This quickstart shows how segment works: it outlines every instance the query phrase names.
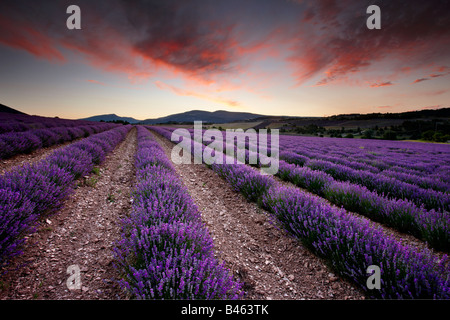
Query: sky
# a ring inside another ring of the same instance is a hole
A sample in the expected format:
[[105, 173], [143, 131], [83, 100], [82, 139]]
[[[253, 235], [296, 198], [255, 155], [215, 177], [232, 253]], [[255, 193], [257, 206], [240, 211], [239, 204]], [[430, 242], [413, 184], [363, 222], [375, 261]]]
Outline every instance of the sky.
[[[0, 0], [0, 103], [30, 114], [73, 119], [111, 113], [143, 120], [191, 110], [223, 110], [272, 115], [303, 116], [326, 116], [350, 113], [399, 112], [450, 107], [450, 18], [449, 1], [349, 0], [226, 0], [186, 0], [180, 1], [124, 0], [69, 0]], [[366, 10], [371, 4], [380, 7], [381, 29], [369, 29], [366, 23], [372, 13]], [[69, 29], [66, 22], [74, 17], [66, 10], [71, 4], [80, 7], [80, 29]]]

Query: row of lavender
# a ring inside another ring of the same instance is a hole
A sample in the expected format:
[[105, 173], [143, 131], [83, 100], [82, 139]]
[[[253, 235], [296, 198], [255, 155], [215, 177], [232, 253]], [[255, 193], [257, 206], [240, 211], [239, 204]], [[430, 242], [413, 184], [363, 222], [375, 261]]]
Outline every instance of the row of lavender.
[[[450, 252], [450, 215], [448, 211], [449, 203], [449, 194], [420, 188], [389, 177], [378, 176], [370, 172], [346, 167], [317, 159], [310, 159], [291, 152], [281, 151], [280, 156], [279, 169], [277, 175], [282, 179], [316, 194], [350, 211], [362, 214], [373, 220], [395, 228], [401, 232], [405, 232], [425, 241], [432, 247], [438, 250]], [[246, 163], [249, 163], [249, 155], [253, 152], [246, 150]], [[255, 146], [247, 144], [247, 149], [254, 150]]]
[[[292, 163], [308, 166], [313, 169], [323, 171], [342, 181], [350, 181], [364, 186], [371, 190], [400, 199], [408, 199], [419, 205], [424, 204], [428, 209], [449, 210], [450, 199], [449, 197], [450, 183], [448, 179], [450, 149], [448, 145], [421, 144], [408, 142], [371, 141], [346, 139], [326, 139], [318, 144], [318, 140], [314, 138], [291, 136], [280, 136], [280, 158]], [[406, 160], [406, 154], [410, 159]], [[378, 159], [374, 162], [372, 158]]]
[[[325, 172], [335, 179], [341, 181], [346, 181], [360, 185], [365, 187], [372, 191], [387, 195], [391, 198], [409, 200], [420, 206], [422, 204], [429, 209], [434, 209], [447, 212], [450, 208], [450, 189], [448, 184], [438, 180], [431, 180], [424, 177], [414, 177], [409, 174], [409, 178], [414, 179], [415, 183], [401, 181], [398, 178], [388, 174], [373, 173], [362, 169], [354, 169], [345, 165], [319, 159], [305, 159], [292, 153], [284, 152], [280, 152], [280, 158], [290, 163], [308, 167], [313, 170]], [[443, 191], [433, 190], [432, 186], [438, 188]]]
[[[419, 298], [450, 299], [450, 281], [449, 260], [446, 254], [439, 258], [428, 250], [420, 251], [413, 247], [403, 245], [393, 237], [384, 233], [381, 227], [372, 226], [368, 220], [351, 215], [343, 209], [330, 205], [322, 198], [304, 192], [294, 187], [282, 187], [269, 176], [263, 176], [249, 166], [238, 164], [214, 164], [210, 166], [237, 190], [243, 193], [249, 200], [254, 201], [273, 214], [288, 231], [300, 240], [315, 253], [329, 262], [336, 272], [353, 281], [372, 298]], [[377, 265], [381, 272], [381, 289], [369, 290], [367, 286], [367, 268], [372, 265]], [[154, 127], [152, 129], [171, 140], [171, 129]], [[192, 140], [192, 145], [199, 143]], [[202, 151], [206, 148], [203, 144]]]
[[446, 181], [443, 174], [439, 174], [439, 176], [421, 173], [415, 173], [399, 171], [399, 167], [388, 167], [383, 170], [365, 163], [355, 161], [347, 160], [349, 158], [343, 158], [317, 153], [307, 152], [302, 150], [291, 151], [287, 150], [280, 152], [280, 158], [288, 162], [319, 169], [323, 169], [336, 174], [336, 177], [342, 179], [354, 179], [354, 176], [361, 172], [370, 180], [374, 180], [377, 175], [383, 178], [391, 178], [426, 189], [432, 189], [436, 191], [446, 192], [450, 192], [450, 181]]
[[82, 125], [89, 125], [93, 123], [91, 121], [79, 120], [62, 119], [54, 117], [54, 118], [39, 116], [35, 116], [23, 114], [19, 114], [5, 113], [0, 112], [0, 134], [8, 132], [21, 132], [36, 129], [42, 129], [58, 127], [74, 127]]
[[354, 139], [342, 139], [328, 138], [320, 140], [320, 145], [318, 138], [310, 137], [303, 137], [282, 135], [280, 138], [280, 150], [296, 152], [309, 158], [325, 160], [349, 166], [355, 169], [362, 169], [377, 173], [388, 170], [390, 175], [400, 179], [414, 180], [425, 175], [436, 180], [442, 180], [448, 183], [450, 178], [447, 177], [450, 170], [450, 148], [448, 145], [438, 144], [405, 142], [393, 141], [378, 141]]
[[[311, 140], [306, 144], [302, 139], [304, 137], [286, 136], [280, 136], [280, 158], [288, 162], [300, 165], [306, 165], [316, 170], [326, 171], [336, 179], [344, 181], [349, 181], [361, 184], [372, 190], [397, 198], [413, 200], [420, 205], [424, 204], [431, 209], [442, 209], [449, 205], [449, 200], [450, 181], [446, 181], [446, 175], [440, 173], [428, 174], [424, 178], [424, 172], [420, 174], [400, 171], [400, 166], [391, 167], [384, 164], [381, 169], [362, 162], [346, 160], [348, 158], [326, 155], [331, 148], [330, 143], [325, 143], [322, 152], [314, 152], [310, 150], [318, 150], [317, 141]], [[435, 146], [430, 149], [435, 155], [439, 155], [433, 167], [439, 167], [439, 163], [444, 164], [449, 162], [441, 155], [445, 154], [445, 146]], [[267, 135], [267, 146], [261, 146], [261, 141], [258, 141], [258, 147], [252, 146], [248, 139], [245, 142], [245, 150], [260, 151], [262, 147], [270, 150], [270, 135]], [[339, 152], [341, 156], [346, 153], [352, 154], [352, 148], [348, 148], [344, 139], [331, 139], [336, 145], [336, 141], [343, 143]], [[380, 141], [370, 142], [378, 148], [382, 148]], [[419, 160], [419, 150], [414, 150], [415, 158]], [[194, 129], [184, 129], [193, 135]], [[226, 148], [226, 139], [222, 138], [224, 149]], [[297, 142], [297, 148], [293, 147], [293, 142]], [[207, 130], [202, 130], [202, 138]], [[427, 155], [426, 160], [433, 157]], [[248, 134], [242, 133], [243, 138]], [[385, 148], [387, 151], [393, 147]], [[401, 147], [397, 143], [397, 148]]]
[[150, 132], [143, 127], [138, 126], [138, 143], [135, 163], [137, 184], [134, 189], [133, 206], [129, 217], [123, 221], [122, 238], [117, 244], [115, 250], [116, 266], [122, 275], [121, 286], [133, 297], [139, 299], [233, 299], [240, 298], [242, 294], [240, 283], [235, 281], [224, 266], [218, 262], [214, 256], [212, 239], [203, 223], [199, 212], [172, 165], [160, 146], [153, 138]]
[[[376, 221], [410, 234], [427, 242], [432, 247], [438, 250], [450, 251], [450, 215], [448, 211], [448, 194], [434, 192], [426, 190], [385, 177], [384, 180], [379, 179], [374, 181], [384, 181], [385, 187], [394, 190], [395, 194], [401, 195], [397, 189], [405, 191], [417, 191], [416, 202], [392, 196], [392, 194], [380, 192], [377, 187], [370, 189], [364, 186], [365, 181], [356, 175], [362, 170], [354, 170], [356, 183], [336, 179], [330, 174], [304, 166], [287, 163], [291, 162], [303, 164], [308, 163], [308, 159], [294, 153], [281, 151], [279, 157], [286, 160], [280, 160], [277, 176], [298, 186], [323, 197], [335, 204], [341, 206], [350, 211], [360, 213]], [[262, 156], [256, 151], [249, 151], [259, 149], [246, 140], [245, 147], [245, 163], [250, 163], [251, 156]], [[189, 137], [194, 135], [194, 129], [184, 129], [185, 134]], [[424, 202], [430, 206], [442, 209], [441, 210], [429, 209], [425, 207]], [[223, 149], [231, 147], [225, 143], [226, 139], [223, 138]], [[174, 128], [166, 127], [166, 131], [172, 132]], [[260, 158], [257, 158], [256, 165], [260, 165]], [[208, 144], [210, 140], [204, 139], [203, 143]], [[237, 146], [232, 144], [236, 155]], [[191, 150], [195, 150], [192, 144]], [[315, 163], [320, 163], [318, 159]]]
[[59, 144], [105, 131], [111, 129], [118, 125], [109, 123], [99, 124], [91, 124], [87, 125], [82, 125], [70, 127], [59, 127], [43, 129], [36, 129], [23, 132], [12, 132], [0, 134], [0, 159], [5, 159], [14, 156], [18, 154], [29, 153], [41, 148]]
[[295, 165], [280, 161], [280, 165], [277, 176], [284, 180], [292, 183], [297, 186], [305, 189], [324, 198], [336, 205], [341, 206], [347, 210], [361, 214], [368, 217], [372, 220], [394, 228], [401, 232], [408, 233], [418, 238], [427, 242], [431, 247], [448, 252], [450, 251], [450, 214], [446, 211], [428, 210], [408, 200], [394, 199], [370, 190], [363, 186], [345, 181], [336, 181], [331, 176], [326, 173]]
[[283, 148], [291, 146], [322, 153], [345, 157], [349, 155], [356, 159], [365, 160], [372, 160], [372, 164], [377, 165], [382, 169], [387, 165], [399, 165], [409, 167], [413, 167], [415, 171], [431, 173], [437, 169], [446, 162], [444, 155], [449, 153], [448, 145], [442, 144], [421, 143], [404, 141], [370, 140], [360, 139], [347, 139], [325, 138], [321, 144], [317, 144], [319, 138], [313, 137], [304, 137], [288, 135], [283, 135], [280, 140], [280, 144]]
[[131, 126], [121, 126], [110, 130], [96, 134], [56, 151], [41, 162], [18, 167], [0, 177], [0, 267], [6, 266], [11, 258], [21, 253], [22, 247], [25, 241], [25, 236], [35, 231], [35, 227], [40, 218], [55, 213], [63, 204], [75, 187], [75, 180], [91, 172], [93, 166], [101, 163], [109, 152], [123, 139], [131, 128]]
[[[318, 195], [337, 205], [342, 206], [348, 210], [362, 214], [376, 221], [410, 234], [427, 242], [432, 247], [438, 250], [450, 251], [450, 216], [448, 212], [449, 197], [448, 193], [435, 192], [431, 190], [426, 190], [386, 177], [381, 179], [373, 175], [373, 180], [364, 181], [367, 176], [360, 170], [341, 170], [340, 177], [337, 172], [330, 171], [331, 175], [321, 171], [311, 165], [311, 168], [307, 166], [303, 167], [287, 163], [291, 162], [303, 164], [309, 163], [307, 158], [296, 154], [281, 151], [279, 156], [287, 161], [280, 160], [277, 175], [281, 178]], [[261, 165], [261, 155], [257, 151], [261, 149], [261, 145], [257, 147], [246, 140], [245, 147], [245, 163], [250, 163], [251, 156], [258, 155], [255, 165]], [[346, 177], [342, 174], [349, 171], [353, 173], [354, 180], [348, 179], [352, 176]], [[409, 200], [405, 195], [415, 195], [414, 202]], [[193, 136], [193, 129], [185, 130], [188, 136]], [[380, 192], [382, 186], [391, 191], [386, 193]], [[311, 164], [319, 164], [321, 160], [311, 160]], [[230, 148], [225, 143], [226, 139], [222, 139], [224, 147]], [[339, 166], [328, 163], [331, 169]], [[236, 155], [237, 146], [233, 145], [234, 149]], [[373, 186], [370, 190], [364, 185]], [[272, 148], [269, 140], [268, 149]], [[425, 204], [432, 208], [427, 210]], [[205, 139], [204, 144], [211, 142]], [[367, 181], [373, 181], [372, 185]]]
[[[433, 177], [431, 173], [425, 174], [425, 167], [431, 171], [432, 166], [423, 166], [422, 176], [409, 173], [400, 173], [387, 169], [383, 170], [358, 162], [347, 160], [343, 158], [328, 156], [326, 154], [296, 149], [300, 155], [291, 151], [280, 151], [280, 157], [293, 165], [288, 165], [280, 162], [280, 177], [320, 195], [335, 204], [340, 205], [349, 210], [363, 214], [374, 220], [408, 233], [426, 241], [432, 247], [439, 250], [450, 251], [449, 183], [444, 179]], [[440, 156], [445, 153], [449, 146], [439, 145], [419, 145], [432, 154]], [[419, 158], [426, 158], [423, 152], [415, 150], [416, 160], [420, 165]], [[341, 154], [349, 154], [345, 145], [349, 142], [343, 141]], [[448, 159], [440, 158], [440, 164], [447, 163]], [[299, 137], [286, 138], [293, 141], [299, 141]], [[381, 149], [378, 141], [371, 144]], [[399, 180], [405, 180], [411, 183], [406, 183]], [[300, 168], [294, 164], [305, 167]], [[429, 187], [434, 190], [424, 188]]]

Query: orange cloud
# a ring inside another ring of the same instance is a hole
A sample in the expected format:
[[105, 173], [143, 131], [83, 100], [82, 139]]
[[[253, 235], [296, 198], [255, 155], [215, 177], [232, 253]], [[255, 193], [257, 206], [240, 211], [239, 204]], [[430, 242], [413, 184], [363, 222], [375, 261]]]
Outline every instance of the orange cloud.
[[[425, 58], [437, 64], [444, 64], [441, 60], [450, 47], [449, 28], [442, 21], [449, 21], [450, 14], [443, 4], [414, 0], [399, 4], [390, 1], [383, 5], [383, 11], [391, 13], [384, 16], [383, 28], [375, 32], [365, 27], [367, 5], [362, 2], [315, 1], [311, 0], [271, 2], [245, 1], [238, 8], [233, 5], [204, 1], [197, 7], [186, 1], [135, 0], [131, 2], [121, 1], [100, 1], [78, 0], [82, 11], [82, 31], [67, 31], [64, 18], [65, 2], [15, 0], [0, 2], [0, 43], [29, 52], [37, 57], [64, 62], [66, 49], [79, 54], [92, 66], [111, 72], [125, 73], [132, 82], [146, 80], [158, 73], [166, 71], [168, 75], [203, 84], [210, 93], [213, 85], [219, 82], [228, 84], [240, 77], [247, 77], [255, 63], [267, 58], [276, 58], [288, 63], [292, 76], [301, 84], [318, 76], [317, 85], [326, 85], [355, 75], [373, 65], [392, 58], [407, 61], [408, 67], [404, 63], [394, 71], [402, 70], [415, 71]], [[449, 71], [449, 66], [435, 68], [429, 78], [439, 77]], [[392, 85], [392, 81], [370, 86], [373, 87]], [[268, 82], [278, 72], [271, 69]], [[216, 87], [216, 93], [226, 88]], [[248, 80], [244, 86], [254, 85]], [[193, 94], [202, 95], [197, 92], [184, 90]], [[439, 19], [434, 18], [439, 11]], [[397, 78], [382, 76], [392, 80]], [[369, 83], [379, 80], [371, 79]], [[207, 97], [215, 97], [208, 93]]]
[[388, 82], [376, 83], [370, 85], [371, 88], [379, 87], [390, 86], [394, 84], [390, 81], [386, 81]]
[[[173, 73], [181, 73], [183, 77], [190, 77], [210, 82], [217, 75], [228, 73], [232, 70], [238, 58], [235, 53], [238, 42], [232, 36], [233, 25], [228, 23], [226, 19], [221, 20], [206, 16], [201, 16], [201, 12], [184, 3], [166, 5], [158, 2], [138, 1], [131, 5], [127, 2], [103, 2], [80, 1], [80, 6], [87, 9], [82, 10], [82, 30], [78, 31], [69, 30], [65, 27], [64, 4], [47, 2], [40, 4], [18, 0], [11, 4], [0, 4], [0, 43], [15, 48], [25, 50], [38, 57], [53, 60], [66, 61], [60, 47], [81, 54], [93, 66], [107, 71], [124, 73], [133, 81], [147, 79], [163, 69]], [[105, 15], [105, 10], [118, 14]]]
[[[348, 2], [303, 0], [307, 7], [303, 15], [303, 19], [299, 19], [298, 35], [292, 38], [292, 53], [288, 60], [292, 66], [299, 85], [325, 72], [325, 77], [320, 78], [316, 85], [325, 85], [335, 81], [364, 71], [376, 64], [388, 63], [392, 71], [404, 71], [404, 61], [407, 61], [409, 70], [416, 70], [423, 67], [424, 61], [447, 61], [449, 56], [445, 54], [450, 48], [450, 30], [443, 21], [450, 18], [450, 13], [446, 8], [444, 3], [435, 3], [413, 0], [403, 3], [393, 1], [384, 3], [382, 11], [390, 14], [383, 16], [383, 27], [375, 32], [365, 28], [367, 3], [359, 1]], [[435, 72], [441, 72], [447, 68], [442, 67]], [[307, 25], [302, 23], [308, 21]]]
[[447, 75], [442, 73], [440, 74], [430, 74], [429, 77], [435, 78], [444, 76]]
[[431, 78], [438, 78], [436, 77], [441, 77], [446, 75], [448, 74], [430, 74], [429, 76], [430, 78], [427, 78], [426, 77], [417, 79], [411, 83], [413, 83], [413, 84], [429, 80], [431, 80], [430, 77]]
[[416, 79], [416, 80], [412, 82], [413, 84], [425, 81], [430, 80], [429, 78], [418, 78], [420, 79]]
[[450, 67], [446, 66], [441, 66], [436, 68], [436, 72], [446, 72], [444, 73], [449, 74], [450, 72]]
[[88, 82], [96, 84], [105, 85], [104, 83], [96, 80], [85, 80]]
[[59, 50], [55, 48], [55, 44], [53, 40], [43, 33], [28, 24], [20, 24], [12, 20], [7, 16], [0, 13], [0, 30], [2, 30], [0, 37], [0, 42], [15, 49], [22, 49], [37, 57], [47, 59], [53, 61], [65, 61], [65, 58]]

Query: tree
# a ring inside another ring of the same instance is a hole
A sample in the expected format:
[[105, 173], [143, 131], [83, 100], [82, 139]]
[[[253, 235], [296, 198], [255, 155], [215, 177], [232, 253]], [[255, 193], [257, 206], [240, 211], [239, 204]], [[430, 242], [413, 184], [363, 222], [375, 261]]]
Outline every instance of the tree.
[[388, 130], [384, 132], [382, 138], [385, 140], [397, 140], [397, 135], [394, 131], [390, 130]]
[[446, 139], [447, 134], [446, 136], [442, 133], [441, 132], [437, 132], [433, 134], [433, 136], [432, 140], [436, 142], [445, 142], [449, 139]]
[[365, 139], [372, 139], [374, 134], [374, 131], [372, 129], [368, 129], [364, 131], [362, 138]]
[[432, 141], [433, 139], [433, 135], [435, 134], [434, 130], [428, 130], [422, 133], [422, 139], [426, 140], [427, 141]]

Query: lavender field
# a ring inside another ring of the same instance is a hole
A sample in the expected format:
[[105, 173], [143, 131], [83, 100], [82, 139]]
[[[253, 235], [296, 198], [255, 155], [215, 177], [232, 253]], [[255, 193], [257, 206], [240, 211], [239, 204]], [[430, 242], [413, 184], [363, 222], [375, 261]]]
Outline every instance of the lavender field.
[[[270, 176], [263, 176], [249, 166], [241, 164], [213, 164], [209, 166], [250, 201], [256, 202], [270, 213], [293, 235], [314, 252], [328, 261], [339, 274], [350, 279], [367, 291], [367, 279], [366, 268], [374, 263], [381, 266], [382, 280], [381, 290], [367, 292], [371, 297], [392, 298], [436, 298], [445, 299], [449, 297], [449, 263], [447, 254], [450, 248], [449, 179], [450, 149], [448, 145], [344, 139], [311, 138], [294, 136], [281, 136], [279, 146], [280, 164], [276, 177], [291, 184], [287, 186]], [[410, 234], [424, 242], [424, 251], [402, 243], [384, 232], [383, 226], [393, 227], [400, 234]], [[245, 162], [250, 163], [251, 154], [261, 150], [247, 141], [245, 145]], [[174, 128], [151, 128], [169, 140]], [[195, 145], [200, 143], [194, 139], [193, 130], [189, 130], [191, 135], [191, 150], [195, 150]], [[204, 151], [210, 141], [198, 147]], [[375, 226], [368, 221], [381, 222]], [[261, 156], [254, 166], [260, 164]]]
[[[90, 269], [103, 270], [99, 280], [109, 279], [112, 292], [107, 298], [146, 299], [255, 299], [267, 297], [263, 290], [280, 292], [280, 297], [289, 297], [273, 282], [275, 268], [258, 278], [263, 271], [257, 262], [263, 256], [263, 266], [277, 265], [277, 255], [254, 249], [255, 258], [249, 260], [239, 254], [230, 259], [224, 251], [229, 240], [212, 231], [222, 227], [230, 238], [237, 239], [246, 235], [233, 233], [233, 229], [212, 221], [206, 222], [206, 208], [198, 204], [209, 201], [204, 191], [222, 179], [226, 187], [225, 193], [240, 197], [248, 208], [235, 209], [230, 205], [213, 208], [221, 212], [259, 210], [261, 219], [285, 232], [278, 241], [295, 241], [295, 250], [304, 249], [318, 268], [324, 268], [330, 276], [328, 297], [391, 299], [450, 299], [450, 268], [447, 254], [450, 250], [449, 178], [450, 148], [449, 144], [436, 144], [374, 140], [318, 138], [283, 135], [279, 137], [279, 148], [270, 140], [257, 146], [248, 140], [242, 146], [222, 144], [244, 154], [244, 162], [210, 147], [211, 140], [196, 141], [193, 129], [185, 129], [181, 138], [173, 142], [174, 127], [111, 124], [11, 115], [0, 117], [0, 142], [2, 159], [11, 159], [64, 143], [69, 144], [50, 152], [44, 159], [17, 165], [0, 176], [0, 263], [2, 283], [33, 282], [33, 267], [28, 278], [19, 269], [12, 272], [10, 268], [37, 259], [55, 273], [50, 286], [29, 285], [23, 296], [56, 299], [70, 299], [75, 294], [88, 299], [97, 298], [101, 289], [93, 290], [95, 277], [88, 275]], [[113, 222], [117, 231], [111, 235], [115, 240], [102, 245], [99, 256], [110, 257], [95, 267], [86, 265], [83, 290], [66, 287], [64, 270], [72, 254], [102, 240], [103, 234], [88, 232], [90, 226], [102, 223], [94, 218], [96, 212], [113, 210], [111, 206], [119, 206], [120, 215]], [[85, 194], [100, 194], [103, 184], [108, 193], [102, 203], [87, 207], [89, 214], [80, 233], [71, 232], [70, 245], [60, 240], [61, 256], [33, 257], [33, 247], [47, 248], [54, 238], [61, 239], [74, 225], [48, 232], [49, 219], [59, 219], [60, 223], [70, 223]], [[289, 284], [290, 299], [326, 297], [321, 294], [305, 296], [301, 285], [307, 278], [318, 282], [323, 273], [304, 273], [308, 263], [296, 259], [285, 272], [278, 272], [282, 280]], [[170, 151], [180, 140], [201, 154], [209, 153], [224, 161], [212, 163], [200, 158], [189, 167], [195, 174], [191, 175], [171, 159]], [[367, 267], [379, 266], [381, 278], [379, 288], [368, 288]], [[262, 174], [260, 170], [274, 154], [280, 154], [276, 175]], [[99, 172], [109, 172], [113, 179], [116, 170], [127, 166], [117, 184], [102, 183]], [[49, 238], [31, 244], [34, 234], [44, 234]], [[14, 285], [10, 285], [3, 297], [15, 296]], [[255, 249], [270, 245], [252, 240]], [[53, 260], [65, 263], [57, 268], [51, 265]], [[353, 293], [339, 292], [340, 285]], [[123, 192], [125, 176], [129, 193]], [[275, 287], [262, 289], [256, 278], [264, 285]], [[250, 221], [249, 228], [256, 228], [258, 223]], [[200, 172], [210, 177], [200, 179]]]
[[[108, 153], [120, 142], [131, 128], [106, 124], [94, 125], [81, 122], [77, 126], [76, 121], [56, 121], [52, 120], [44, 121], [40, 118], [15, 116], [9, 117], [3, 117], [4, 123], [0, 127], [9, 128], [12, 123], [28, 123], [28, 129], [23, 132], [13, 131], [0, 135], [0, 142], [2, 146], [2, 154], [5, 158], [22, 153], [29, 153], [37, 149], [71, 140], [78, 138], [85, 138], [54, 152], [42, 161], [17, 166], [0, 177], [1, 198], [0, 203], [0, 267], [4, 267], [11, 258], [21, 253], [23, 249], [22, 245], [27, 235], [35, 230], [36, 222], [43, 216], [47, 216], [59, 209], [75, 187], [75, 181], [81, 177], [91, 172], [95, 164], [100, 164]], [[30, 129], [36, 126], [48, 127], [48, 129]], [[20, 126], [20, 131], [26, 128]]]
[[[248, 0], [244, 1], [119, 0], [105, 1], [0, 0], [0, 298], [17, 314], [16, 300], [34, 301], [32, 307], [19, 310], [38, 313], [34, 300], [109, 300], [100, 311], [135, 311], [142, 305], [144, 315], [196, 319], [255, 315], [259, 317], [282, 319], [314, 315], [337, 317], [336, 301], [343, 301], [343, 316], [354, 314], [356, 304], [364, 306], [361, 315], [376, 309], [391, 317], [396, 310], [402, 318], [419, 315], [413, 308], [435, 312], [450, 301], [450, 22], [449, 0], [421, 1]], [[43, 311], [53, 312], [46, 302]]]

